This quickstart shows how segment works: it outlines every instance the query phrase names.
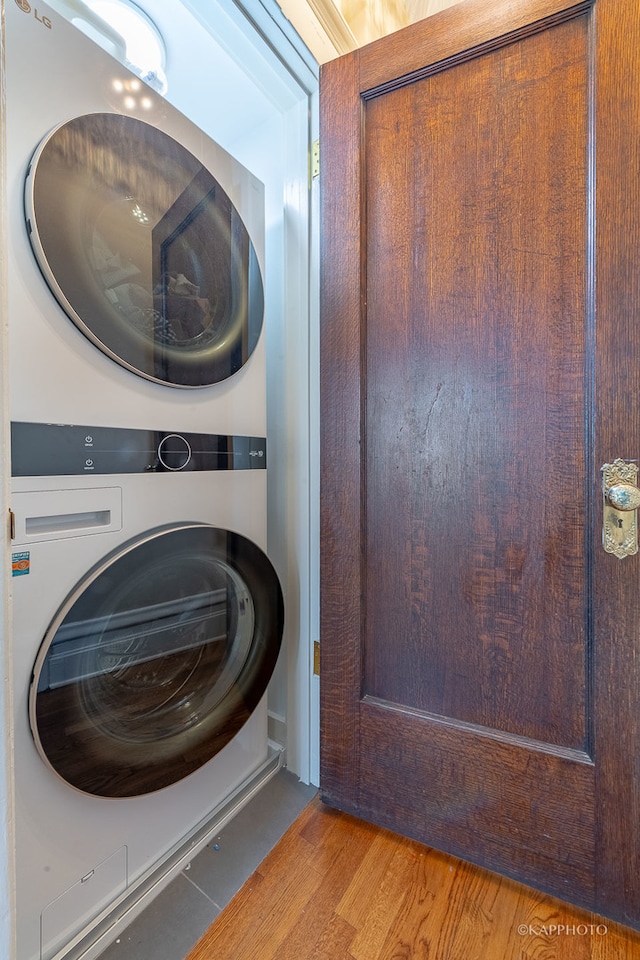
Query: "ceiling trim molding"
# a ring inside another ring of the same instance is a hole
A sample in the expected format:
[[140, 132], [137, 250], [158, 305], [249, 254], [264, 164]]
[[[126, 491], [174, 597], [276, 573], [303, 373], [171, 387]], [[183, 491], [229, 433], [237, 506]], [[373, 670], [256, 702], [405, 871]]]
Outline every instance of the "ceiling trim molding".
[[358, 42], [345, 19], [333, 0], [307, 0], [314, 14], [339, 54], [348, 53], [358, 47]]

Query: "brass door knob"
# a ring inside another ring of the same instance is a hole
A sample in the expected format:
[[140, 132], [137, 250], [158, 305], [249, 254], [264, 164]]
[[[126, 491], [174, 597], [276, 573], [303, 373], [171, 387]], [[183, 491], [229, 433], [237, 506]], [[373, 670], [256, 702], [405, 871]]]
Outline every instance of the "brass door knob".
[[607, 498], [613, 507], [618, 510], [623, 512], [635, 510], [640, 506], [640, 488], [630, 483], [616, 483], [608, 488], [606, 492]]
[[607, 463], [602, 466], [603, 484], [603, 546], [605, 551], [621, 559], [638, 553], [638, 533], [637, 510], [640, 505], [640, 490], [637, 485], [639, 467], [635, 461], [626, 461], [617, 458], [613, 463]]

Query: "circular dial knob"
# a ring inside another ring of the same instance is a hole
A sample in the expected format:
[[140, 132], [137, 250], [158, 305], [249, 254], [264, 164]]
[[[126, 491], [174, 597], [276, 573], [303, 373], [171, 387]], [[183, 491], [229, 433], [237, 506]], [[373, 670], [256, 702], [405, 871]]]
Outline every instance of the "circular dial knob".
[[157, 452], [159, 460], [166, 469], [173, 471], [178, 471], [183, 469], [189, 462], [191, 458], [191, 448], [187, 440], [182, 436], [175, 434], [170, 434], [163, 438], [158, 447]]

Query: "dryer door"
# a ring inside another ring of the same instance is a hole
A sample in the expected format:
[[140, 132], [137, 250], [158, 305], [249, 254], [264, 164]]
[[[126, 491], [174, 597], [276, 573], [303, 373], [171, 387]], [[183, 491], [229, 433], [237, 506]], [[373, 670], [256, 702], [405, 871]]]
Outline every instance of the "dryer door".
[[73, 788], [101, 797], [132, 797], [150, 793], [186, 777], [216, 755], [249, 718], [265, 691], [279, 652], [283, 626], [283, 602], [277, 575], [264, 553], [245, 537], [207, 525], [195, 524], [158, 528], [132, 541], [105, 558], [77, 585], [50, 625], [37, 658], [29, 698], [30, 719], [35, 742], [45, 762]]
[[254, 350], [262, 327], [264, 302], [262, 279], [254, 246], [240, 215], [216, 179], [184, 146], [158, 129], [133, 117], [100, 113], [81, 116], [59, 125], [42, 141], [32, 160], [26, 182], [25, 202], [30, 240], [43, 275], [59, 302], [80, 330], [110, 357], [144, 378], [179, 387], [202, 387], [226, 379], [242, 367]]

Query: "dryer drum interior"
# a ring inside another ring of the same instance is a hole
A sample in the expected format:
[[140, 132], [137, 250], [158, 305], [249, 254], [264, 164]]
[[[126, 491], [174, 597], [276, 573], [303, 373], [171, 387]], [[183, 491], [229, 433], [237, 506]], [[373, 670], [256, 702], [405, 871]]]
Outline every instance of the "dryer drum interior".
[[133, 797], [156, 791], [189, 775], [216, 755], [244, 725], [264, 694], [279, 652], [283, 626], [283, 600], [277, 576], [268, 558], [254, 543], [238, 534], [201, 524], [182, 524], [156, 529], [114, 551], [88, 573], [65, 601], [47, 632], [36, 661], [29, 702], [31, 724], [38, 751], [56, 773], [79, 791], [103, 797]]
[[26, 181], [25, 206], [31, 244], [43, 275], [64, 310], [84, 334], [113, 359], [145, 378], [177, 387], [203, 387], [228, 378], [245, 364], [258, 342], [263, 320], [264, 300], [262, 279], [254, 246], [239, 213], [215, 178], [190, 151], [164, 132], [135, 118], [105, 112], [77, 117], [58, 126], [41, 142], [32, 159]]

